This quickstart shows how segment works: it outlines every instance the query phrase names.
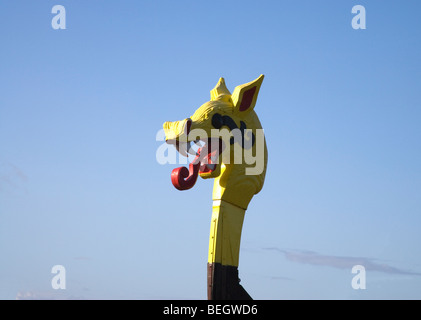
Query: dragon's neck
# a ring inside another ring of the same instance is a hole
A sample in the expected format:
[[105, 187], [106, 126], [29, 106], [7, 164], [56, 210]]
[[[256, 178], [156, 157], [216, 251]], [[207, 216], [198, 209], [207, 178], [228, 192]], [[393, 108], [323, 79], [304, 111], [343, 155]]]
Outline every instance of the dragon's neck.
[[244, 165], [230, 164], [221, 163], [221, 171], [219, 176], [215, 178], [212, 198], [214, 201], [218, 200], [222, 200], [241, 208], [245, 210], [247, 209], [249, 203], [256, 192], [257, 187], [256, 176], [248, 176], [244, 174]]
[[251, 298], [244, 288], [239, 284], [238, 271], [239, 258], [241, 235], [242, 227], [245, 213], [245, 209], [239, 207], [223, 200], [213, 200], [213, 207], [210, 234], [208, 262], [208, 299], [213, 300], [230, 299], [236, 299], [247, 300]]
[[245, 210], [222, 200], [214, 200], [213, 205], [209, 246], [208, 263], [220, 263], [224, 265], [238, 266], [240, 246], [241, 234], [245, 212]]

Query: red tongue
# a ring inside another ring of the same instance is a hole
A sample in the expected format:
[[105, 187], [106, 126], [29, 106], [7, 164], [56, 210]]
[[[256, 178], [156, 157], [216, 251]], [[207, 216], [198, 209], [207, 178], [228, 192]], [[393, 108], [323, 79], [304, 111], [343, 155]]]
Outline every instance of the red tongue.
[[186, 167], [181, 167], [174, 169], [173, 170], [171, 174], [171, 180], [173, 185], [179, 190], [187, 190], [193, 187], [197, 180], [200, 164], [200, 162], [196, 164], [190, 163], [188, 170]]
[[200, 154], [201, 149], [199, 149], [195, 158], [189, 165], [189, 170], [185, 167], [181, 167], [173, 169], [171, 175], [171, 179], [173, 186], [179, 190], [187, 190], [193, 187], [197, 180], [199, 169], [201, 165], [199, 160]]
[[[181, 167], [173, 169], [171, 175], [171, 179], [173, 186], [179, 190], [187, 190], [193, 187], [196, 183], [199, 172], [208, 172], [212, 171], [205, 165], [201, 165], [200, 156], [200, 152], [202, 151], [202, 147], [197, 151], [197, 155], [193, 161], [189, 165], [189, 170], [185, 167]], [[211, 163], [210, 159], [211, 153], [206, 155], [208, 162], [206, 163]]]

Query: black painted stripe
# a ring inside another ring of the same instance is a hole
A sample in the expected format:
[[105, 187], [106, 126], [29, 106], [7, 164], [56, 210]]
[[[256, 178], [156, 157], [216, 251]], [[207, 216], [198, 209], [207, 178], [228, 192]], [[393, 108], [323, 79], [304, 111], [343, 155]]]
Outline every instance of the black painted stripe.
[[[240, 144], [243, 149], [245, 148], [245, 131], [247, 127], [245, 123], [246, 122], [240, 121], [240, 128], [238, 128], [237, 124], [235, 122], [230, 116], [226, 115], [222, 116], [221, 114], [217, 113], [213, 115], [212, 120], [212, 126], [217, 129], [221, 129], [224, 126], [228, 127], [230, 131], [235, 130], [233, 129], [240, 129], [241, 134], [241, 144]], [[254, 146], [255, 142], [255, 136], [253, 132], [251, 137], [252, 141], [251, 146]], [[235, 141], [234, 137], [231, 137], [230, 142], [231, 146]]]

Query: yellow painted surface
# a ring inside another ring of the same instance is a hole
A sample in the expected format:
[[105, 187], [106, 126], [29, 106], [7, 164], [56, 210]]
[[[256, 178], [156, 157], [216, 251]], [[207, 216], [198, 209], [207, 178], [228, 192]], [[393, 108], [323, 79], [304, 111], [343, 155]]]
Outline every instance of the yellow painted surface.
[[[263, 171], [254, 175], [246, 175], [246, 169], [253, 168], [254, 164], [248, 164], [244, 161], [240, 163], [224, 163], [221, 155], [216, 170], [210, 173], [198, 173], [203, 179], [214, 178], [213, 197], [213, 205], [210, 236], [208, 262], [211, 263], [215, 262], [238, 267], [241, 233], [245, 212], [252, 197], [262, 189], [265, 179], [267, 163], [267, 154], [266, 141], [259, 154], [263, 154], [264, 158]], [[167, 140], [192, 141], [201, 138], [190, 134], [186, 136], [187, 121], [191, 121], [190, 126], [191, 131], [198, 129], [202, 130], [206, 139], [211, 138], [220, 139], [212, 135], [215, 130], [211, 120], [215, 114], [230, 117], [239, 129], [242, 122], [246, 125], [246, 129], [251, 129], [255, 132], [263, 128], [254, 110], [259, 92], [264, 76], [262, 75], [253, 81], [235, 87], [232, 95], [226, 86], [224, 78], [220, 78], [216, 86], [210, 92], [211, 99], [199, 107], [190, 118], [179, 121], [165, 123], [164, 127]], [[256, 142], [252, 148], [252, 155], [257, 153]], [[234, 155], [233, 149], [230, 155]], [[225, 124], [222, 129], [226, 128]]]
[[[220, 168], [220, 174], [215, 179], [213, 191], [213, 200], [224, 200], [242, 208], [246, 209], [253, 196], [259, 192], [263, 186], [266, 172], [267, 160], [267, 153], [266, 142], [264, 142], [264, 169], [262, 173], [258, 175], [245, 175], [246, 168], [251, 166], [244, 161], [240, 164], [234, 164], [232, 160], [230, 163], [221, 163]], [[262, 129], [260, 122], [254, 110], [259, 92], [264, 76], [262, 75], [256, 79], [248, 83], [235, 87], [233, 94], [230, 95], [223, 78], [220, 79], [216, 86], [211, 92], [211, 102], [215, 101], [220, 103], [229, 104], [229, 110], [224, 113], [232, 117], [239, 127], [240, 120], [245, 122], [249, 130]], [[240, 111], [239, 107], [242, 101], [244, 93], [248, 90], [255, 88], [255, 93], [251, 101], [250, 107], [245, 111]], [[253, 147], [253, 154], [256, 154], [256, 143]], [[220, 108], [216, 109], [221, 113]], [[206, 115], [209, 118], [213, 115]], [[224, 106], [223, 111], [226, 111]]]
[[245, 84], [237, 86], [234, 90], [234, 91], [231, 97], [232, 97], [232, 101], [234, 108], [234, 109], [238, 109], [241, 103], [243, 98], [243, 94], [249, 89], [256, 87], [256, 90], [254, 95], [253, 96], [250, 107], [244, 112], [241, 112], [238, 110], [235, 111], [240, 113], [243, 116], [248, 112], [252, 111], [254, 109], [257, 99], [260, 88], [264, 78], [263, 74], [256, 79], [255, 80]]
[[213, 201], [213, 206], [211, 223], [209, 245], [209, 250], [208, 263], [220, 263], [224, 265], [234, 266], [238, 266], [240, 249], [241, 233], [245, 214], [245, 210], [224, 201], [216, 200], [218, 201]]

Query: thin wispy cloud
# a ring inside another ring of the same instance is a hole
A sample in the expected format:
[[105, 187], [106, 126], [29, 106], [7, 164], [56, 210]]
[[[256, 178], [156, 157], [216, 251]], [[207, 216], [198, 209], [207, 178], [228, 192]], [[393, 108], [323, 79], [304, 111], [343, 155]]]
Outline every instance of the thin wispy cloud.
[[263, 248], [264, 250], [273, 251], [283, 254], [286, 259], [293, 262], [321, 266], [326, 266], [341, 269], [350, 269], [356, 265], [360, 265], [364, 266], [366, 270], [375, 271], [391, 274], [412, 275], [421, 276], [421, 273], [402, 269], [380, 262], [376, 259], [364, 257], [338, 256], [321, 254], [313, 251], [291, 250], [276, 248], [278, 247], [271, 247], [267, 248]]
[[7, 162], [0, 162], [0, 191], [3, 191], [7, 189], [17, 189], [21, 183], [27, 182], [28, 178], [26, 174], [14, 164]]

